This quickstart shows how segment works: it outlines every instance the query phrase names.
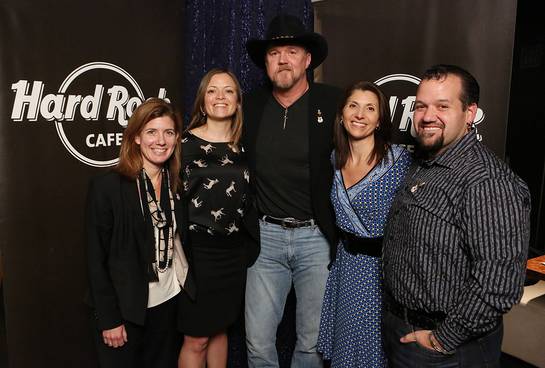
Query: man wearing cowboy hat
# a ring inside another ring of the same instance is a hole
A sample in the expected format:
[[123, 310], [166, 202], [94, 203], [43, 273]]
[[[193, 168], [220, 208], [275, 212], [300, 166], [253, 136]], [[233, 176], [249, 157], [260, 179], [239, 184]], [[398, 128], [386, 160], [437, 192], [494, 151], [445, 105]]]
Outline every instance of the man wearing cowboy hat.
[[249, 367], [278, 367], [278, 362], [275, 344], [277, 327], [282, 317], [287, 296], [293, 284], [297, 297], [296, 326], [297, 339], [291, 367], [322, 367], [322, 361], [316, 350], [321, 307], [330, 259], [335, 253], [336, 238], [332, 208], [329, 199], [329, 195], [333, 172], [330, 161], [332, 146], [332, 130], [339, 90], [330, 86], [309, 82], [306, 73], [321, 64], [326, 57], [328, 49], [325, 39], [317, 33], [307, 32], [299, 18], [287, 15], [279, 15], [270, 23], [265, 40], [251, 39], [246, 45], [250, 57], [255, 64], [265, 70], [270, 80], [270, 85], [245, 96], [244, 105], [245, 128], [244, 137], [251, 175], [251, 182], [255, 192], [257, 209], [260, 214], [261, 251], [254, 265], [248, 269], [245, 314]]

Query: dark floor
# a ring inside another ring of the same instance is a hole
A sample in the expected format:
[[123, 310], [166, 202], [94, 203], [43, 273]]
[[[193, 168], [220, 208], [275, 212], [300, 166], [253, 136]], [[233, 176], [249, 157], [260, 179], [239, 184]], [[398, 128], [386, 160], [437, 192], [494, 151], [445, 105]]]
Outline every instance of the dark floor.
[[501, 368], [536, 368], [536, 366], [527, 363], [516, 358], [506, 354], [502, 354], [501, 361]]
[[8, 368], [7, 355], [6, 333], [5, 322], [4, 306], [3, 289], [3, 284], [0, 283], [0, 368]]
[[[230, 362], [229, 367], [244, 367], [246, 359], [244, 340], [242, 337], [244, 329], [243, 324], [240, 320], [232, 329], [230, 335]], [[287, 308], [288, 310], [279, 331], [279, 341], [288, 341], [291, 343], [283, 344], [279, 347], [281, 366], [289, 366], [290, 357], [292, 352], [290, 347], [294, 342], [294, 337], [292, 332], [291, 335], [289, 326], [294, 318], [293, 308]], [[6, 330], [5, 326], [3, 288], [0, 283], [0, 368], [8, 368], [8, 362], [6, 340]], [[506, 354], [502, 354], [501, 363], [501, 368], [536, 368], [536, 367]], [[293, 296], [290, 295], [289, 305], [294, 304]]]

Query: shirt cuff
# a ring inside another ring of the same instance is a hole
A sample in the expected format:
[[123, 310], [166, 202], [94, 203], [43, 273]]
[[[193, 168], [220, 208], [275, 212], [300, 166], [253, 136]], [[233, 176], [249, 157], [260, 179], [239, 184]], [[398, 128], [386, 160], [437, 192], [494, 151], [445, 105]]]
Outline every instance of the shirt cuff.
[[456, 328], [452, 323], [448, 323], [448, 321], [444, 321], [433, 333], [436, 339], [443, 348], [449, 353], [454, 352], [458, 346], [462, 344], [467, 338], [467, 334], [466, 332]]

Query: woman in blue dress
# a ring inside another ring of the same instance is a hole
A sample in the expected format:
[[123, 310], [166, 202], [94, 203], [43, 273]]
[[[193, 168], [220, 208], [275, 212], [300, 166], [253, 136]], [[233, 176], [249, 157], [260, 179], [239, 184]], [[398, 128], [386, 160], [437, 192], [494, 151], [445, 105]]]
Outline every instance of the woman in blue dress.
[[382, 348], [381, 325], [382, 310], [381, 247], [384, 225], [393, 198], [405, 175], [411, 160], [409, 152], [401, 146], [390, 144], [392, 126], [387, 99], [375, 84], [368, 82], [358, 82], [347, 89], [339, 109], [334, 130], [335, 150], [332, 155], [335, 173], [331, 194], [331, 200], [335, 209], [336, 222], [341, 234], [341, 241], [328, 278], [322, 309], [318, 347], [326, 360], [331, 360], [331, 367], [386, 367], [386, 359]]

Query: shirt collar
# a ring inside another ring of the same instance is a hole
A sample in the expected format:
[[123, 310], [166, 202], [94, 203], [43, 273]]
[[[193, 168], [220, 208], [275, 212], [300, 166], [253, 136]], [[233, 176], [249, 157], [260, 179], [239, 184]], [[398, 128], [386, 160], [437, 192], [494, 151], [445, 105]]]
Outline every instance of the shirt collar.
[[472, 130], [465, 135], [456, 142], [455, 142], [443, 152], [433, 158], [422, 162], [424, 166], [440, 165], [445, 167], [452, 168], [464, 153], [471, 148], [478, 142], [475, 130]]

